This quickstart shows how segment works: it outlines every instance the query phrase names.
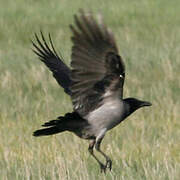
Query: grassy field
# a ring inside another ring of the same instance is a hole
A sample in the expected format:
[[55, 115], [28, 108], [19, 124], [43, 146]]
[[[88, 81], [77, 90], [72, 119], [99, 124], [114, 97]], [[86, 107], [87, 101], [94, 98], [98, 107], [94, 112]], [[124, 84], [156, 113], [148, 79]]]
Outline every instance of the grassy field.
[[[152, 1], [148, 0], [102, 0], [98, 1], [94, 0], [85, 1], [81, 0], [72, 1], [62, 0], [44, 1], [26, 0], [0, 0], [1, 7], [0, 14], [0, 180], [7, 180], [86, 180], [104, 180], [108, 179], [119, 180], [178, 180], [180, 176], [180, 60], [180, 0], [171, 1], [165, 0]], [[68, 132], [54, 136], [38, 138], [32, 137], [32, 132], [40, 127], [42, 123], [72, 110], [70, 98], [65, 95], [45, 66], [38, 60], [31, 50], [32, 46], [30, 39], [34, 39], [34, 34], [42, 30], [46, 36], [50, 32], [57, 50], [61, 53], [69, 65], [70, 59], [71, 46], [69, 24], [73, 22], [73, 16], [79, 8], [90, 9], [95, 13], [102, 12], [106, 23], [113, 31], [117, 40], [120, 52], [126, 64], [126, 80], [124, 90], [124, 97], [131, 96], [151, 101], [153, 105], [151, 108], [145, 108], [138, 111], [117, 127], [108, 132], [102, 144], [102, 148], [113, 159], [113, 170], [101, 175], [98, 165], [90, 156], [87, 150], [88, 142], [80, 139]]]

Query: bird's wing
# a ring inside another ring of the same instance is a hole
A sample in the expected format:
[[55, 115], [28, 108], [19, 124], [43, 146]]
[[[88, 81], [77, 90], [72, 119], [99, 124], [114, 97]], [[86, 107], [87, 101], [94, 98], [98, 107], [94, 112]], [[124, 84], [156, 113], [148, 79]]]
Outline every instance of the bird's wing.
[[39, 58], [52, 72], [54, 77], [57, 81], [59, 85], [63, 87], [65, 92], [69, 95], [71, 95], [70, 84], [71, 86], [71, 71], [69, 67], [64, 63], [61, 56], [59, 57], [55, 50], [55, 49], [52, 42], [50, 34], [49, 35], [49, 39], [50, 45], [49, 47], [42, 33], [41, 31], [41, 33], [42, 43], [40, 40], [37, 35], [38, 34], [35, 34], [35, 38], [36, 38], [37, 43], [36, 45], [33, 41], [32, 43], [35, 49], [33, 50], [35, 54], [37, 54]]
[[118, 55], [118, 51], [113, 34], [103, 23], [101, 18], [98, 22], [94, 19], [91, 13], [87, 14], [81, 11], [79, 16], [74, 16], [75, 21], [75, 25], [70, 25], [73, 34], [72, 39], [73, 44], [72, 51], [72, 60], [71, 64], [72, 68], [72, 75], [71, 73], [72, 83], [71, 89], [72, 93], [72, 101], [74, 106], [74, 110], [78, 112], [83, 116], [90, 112], [96, 108], [101, 105], [103, 99], [115, 95], [122, 99], [123, 91], [123, 87], [125, 75], [125, 67], [121, 57]]

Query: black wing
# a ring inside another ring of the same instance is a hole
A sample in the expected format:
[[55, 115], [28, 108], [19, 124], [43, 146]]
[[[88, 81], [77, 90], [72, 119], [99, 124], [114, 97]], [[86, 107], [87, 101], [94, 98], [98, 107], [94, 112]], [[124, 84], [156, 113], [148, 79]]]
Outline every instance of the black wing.
[[101, 105], [103, 99], [114, 96], [118, 96], [118, 98], [122, 98], [123, 92], [123, 87], [125, 75], [125, 67], [123, 62], [121, 58], [118, 54], [118, 51], [113, 34], [102, 22], [102, 20], [98, 22], [93, 18], [92, 14], [85, 14], [82, 10], [79, 17], [75, 16], [75, 26], [71, 25], [70, 27], [73, 33], [72, 39], [73, 43], [72, 54], [72, 60], [71, 65], [73, 69], [72, 72], [72, 84], [71, 88], [72, 94], [72, 99], [74, 107], [74, 110], [78, 111], [82, 116], [86, 115], [89, 112]]
[[59, 85], [63, 87], [65, 92], [69, 95], [71, 95], [70, 84], [71, 86], [71, 71], [67, 65], [62, 61], [62, 57], [61, 59], [56, 52], [52, 42], [50, 34], [49, 35], [49, 39], [51, 47], [51, 49], [48, 45], [41, 31], [41, 36], [43, 43], [40, 40], [37, 35], [36, 33], [35, 36], [37, 42], [37, 46], [33, 41], [32, 43], [35, 48], [34, 53], [38, 55], [39, 59], [52, 71], [54, 77], [57, 81], [59, 84]]

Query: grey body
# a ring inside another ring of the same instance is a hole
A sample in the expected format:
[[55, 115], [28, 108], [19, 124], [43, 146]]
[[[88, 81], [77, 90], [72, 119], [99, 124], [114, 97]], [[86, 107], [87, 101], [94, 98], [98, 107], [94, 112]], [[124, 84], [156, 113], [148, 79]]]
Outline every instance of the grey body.
[[[41, 61], [45, 63], [48, 68], [53, 72], [53, 75], [61, 87], [63, 87], [65, 92], [71, 96], [74, 111], [71, 113], [67, 113], [63, 116], [61, 116], [56, 119], [43, 124], [45, 128], [35, 131], [33, 135], [36, 136], [42, 136], [51, 135], [65, 131], [69, 131], [74, 133], [81, 138], [90, 140], [89, 149], [88, 149], [92, 156], [96, 159], [100, 166], [101, 171], [105, 172], [108, 167], [111, 171], [112, 161], [105, 153], [101, 151], [100, 146], [102, 140], [106, 132], [119, 124], [128, 116], [138, 109], [145, 106], [150, 106], [151, 103], [133, 98], [129, 98], [123, 99], [123, 88], [125, 77], [125, 66], [123, 60], [119, 54], [115, 39], [110, 29], [107, 28], [102, 21], [97, 22], [91, 14], [85, 14], [82, 10], [79, 18], [75, 14], [75, 26], [71, 25], [70, 27], [73, 33], [72, 40], [73, 43], [71, 60], [71, 69], [62, 61], [62, 57], [58, 56], [53, 45], [50, 35], [49, 36], [51, 47], [49, 47], [42, 33], [41, 34], [43, 43], [41, 42], [36, 34], [35, 35], [38, 45], [33, 42], [35, 48], [34, 52], [38, 55]], [[94, 147], [98, 151], [105, 157], [107, 163], [103, 164], [94, 154], [93, 151]]]
[[115, 98], [111, 99], [108, 99], [104, 100], [103, 105], [98, 108], [90, 113], [86, 116], [84, 118], [85, 120], [86, 118], [93, 132], [92, 133], [96, 136], [97, 136], [103, 131], [101, 130], [105, 130], [107, 131], [111, 129], [120, 123], [124, 118], [124, 110], [125, 106], [123, 102], [119, 99]]

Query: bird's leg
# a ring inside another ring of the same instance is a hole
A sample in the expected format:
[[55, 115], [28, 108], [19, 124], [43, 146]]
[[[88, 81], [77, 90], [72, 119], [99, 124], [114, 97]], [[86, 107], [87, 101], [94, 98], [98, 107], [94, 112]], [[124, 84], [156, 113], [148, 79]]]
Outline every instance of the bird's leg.
[[98, 163], [100, 165], [101, 171], [101, 172], [105, 172], [106, 168], [106, 167], [94, 154], [93, 149], [96, 142], [96, 140], [92, 140], [89, 145], [88, 152], [89, 150], [89, 152]]
[[109, 168], [111, 171], [112, 167], [112, 161], [102, 150], [101, 152], [100, 146], [101, 142], [103, 138], [104, 137], [101, 137], [97, 139], [96, 142], [95, 146], [96, 150], [102, 154], [105, 158], [106, 159], [106, 163], [105, 168]]

